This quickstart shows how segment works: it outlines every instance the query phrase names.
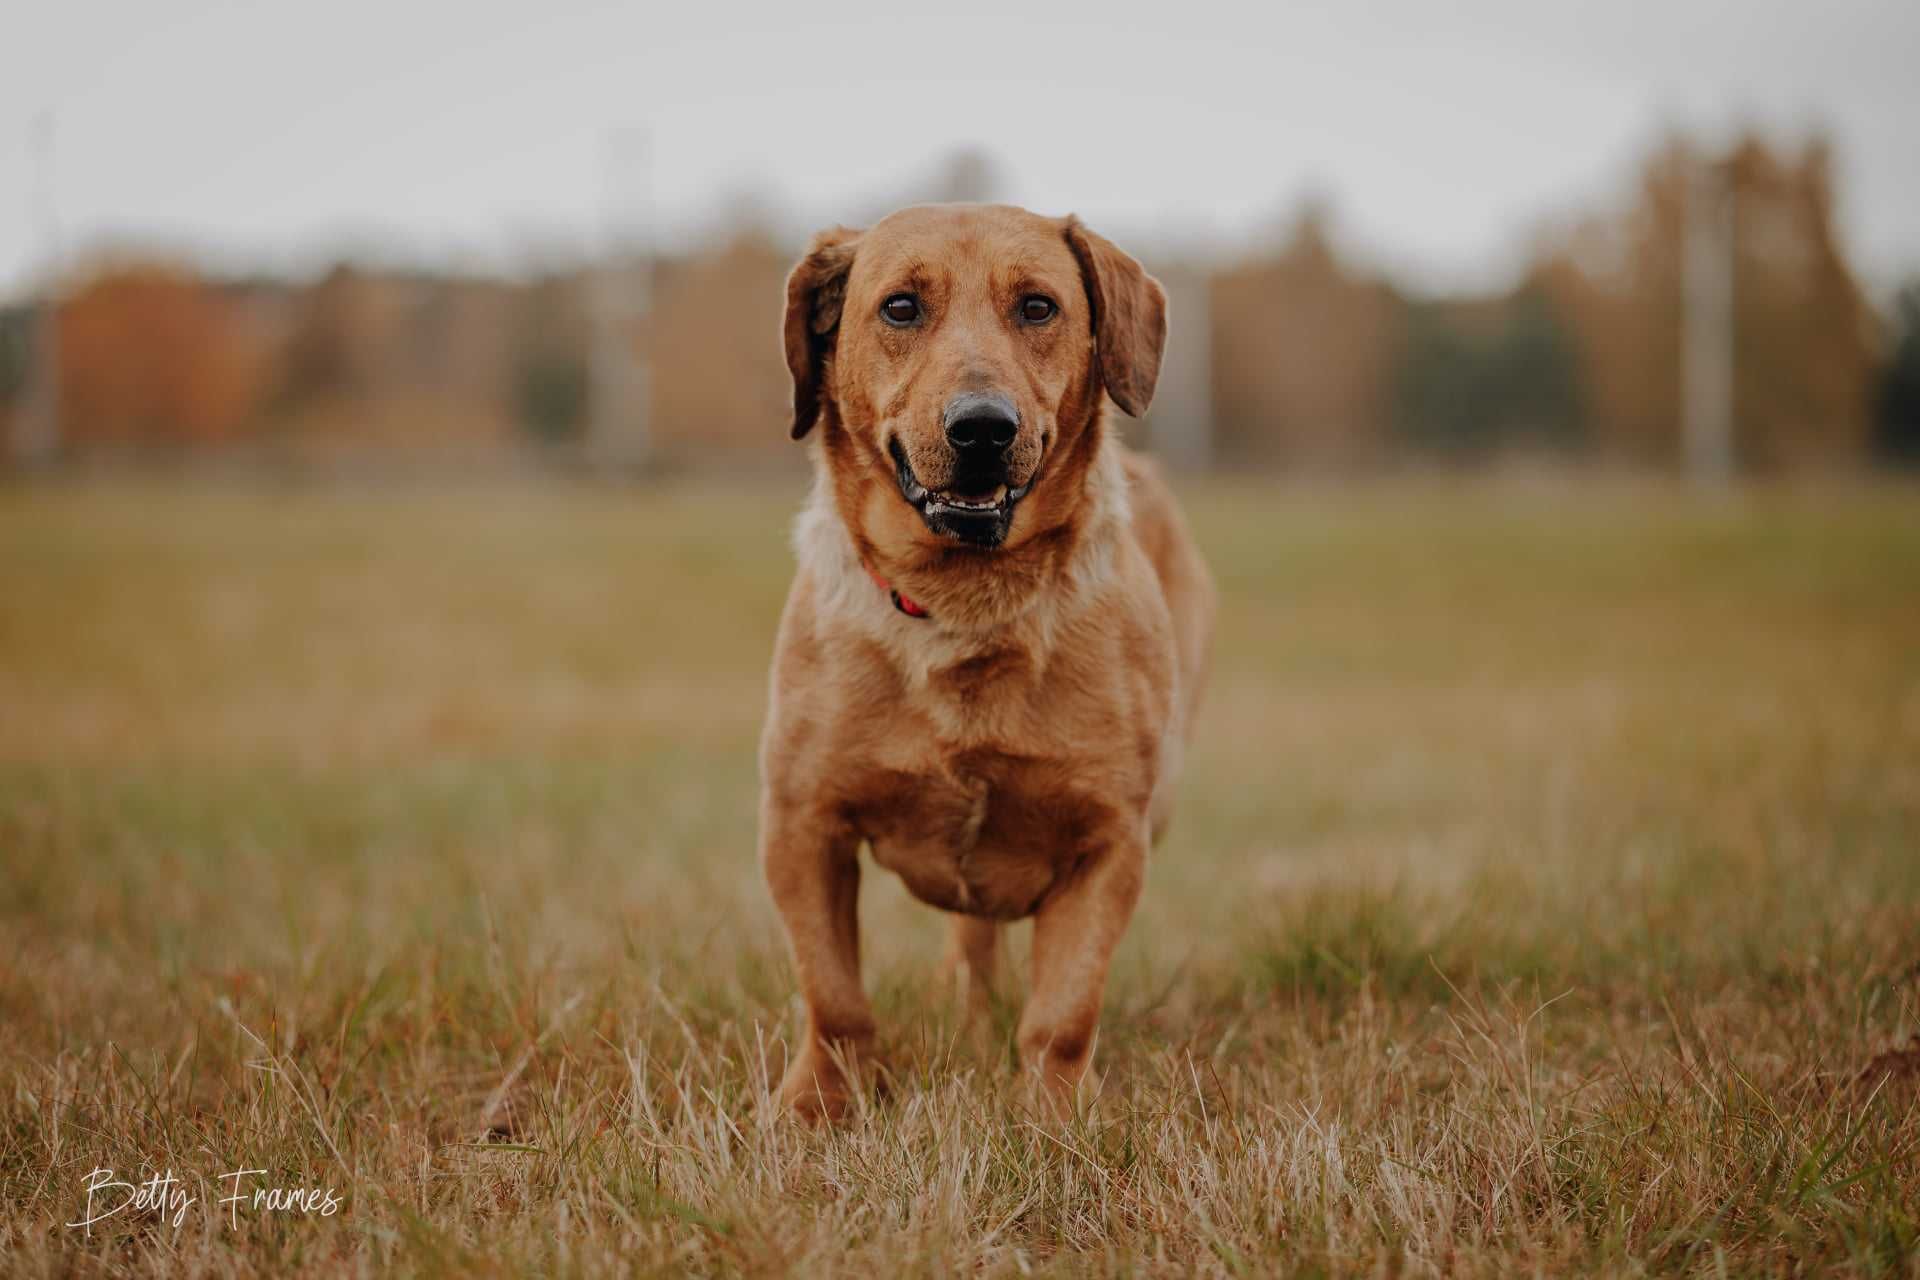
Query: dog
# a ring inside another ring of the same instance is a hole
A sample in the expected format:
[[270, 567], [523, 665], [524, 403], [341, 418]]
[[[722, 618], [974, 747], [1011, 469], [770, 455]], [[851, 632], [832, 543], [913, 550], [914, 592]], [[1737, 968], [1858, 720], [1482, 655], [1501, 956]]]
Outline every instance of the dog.
[[840, 227], [818, 234], [787, 280], [783, 341], [793, 386], [792, 437], [814, 436], [814, 489], [795, 526], [796, 573], [778, 629], [761, 751], [760, 862], [790, 948], [807, 1020], [778, 1095], [785, 1108], [815, 1120], [843, 1115], [874, 1048], [875, 1020], [861, 981], [857, 905], [861, 843], [921, 900], [950, 914], [947, 962], [977, 1011], [994, 985], [1000, 925], [1032, 916], [1031, 989], [1016, 1032], [1022, 1063], [1052, 1101], [1072, 1107], [1089, 1065], [1109, 963], [1142, 891], [1148, 849], [1167, 824], [1172, 788], [1205, 678], [1216, 595], [1207, 569], [1159, 470], [1113, 437], [1107, 403], [1138, 418], [1152, 399], [1166, 337], [1166, 294], [1137, 261], [1080, 223], [1005, 206], [931, 205], [902, 209], [861, 232]]

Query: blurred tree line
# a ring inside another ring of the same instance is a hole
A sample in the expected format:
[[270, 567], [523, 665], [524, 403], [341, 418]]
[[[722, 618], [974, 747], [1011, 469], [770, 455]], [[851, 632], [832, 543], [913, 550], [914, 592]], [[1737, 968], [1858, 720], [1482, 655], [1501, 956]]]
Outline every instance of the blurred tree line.
[[[1152, 263], [1204, 281], [1212, 456], [1229, 465], [1356, 468], [1415, 458], [1465, 463], [1518, 452], [1671, 466], [1680, 457], [1682, 299], [1689, 176], [1704, 159], [1677, 140], [1650, 157], [1625, 212], [1587, 219], [1541, 242], [1517, 286], [1489, 297], [1414, 297], [1340, 258], [1324, 210], [1310, 206], [1274, 248], [1227, 264]], [[173, 264], [123, 260], [100, 263], [68, 292], [56, 318], [64, 444], [74, 453], [261, 446], [323, 453], [520, 452], [582, 445], [593, 422], [596, 274], [585, 268], [516, 281], [340, 267], [311, 282], [205, 280]], [[1736, 452], [1743, 467], [1762, 472], [1882, 459], [1920, 463], [1920, 283], [1883, 318], [1867, 304], [1834, 238], [1831, 155], [1822, 143], [1785, 155], [1755, 137], [1717, 158], [1732, 192]], [[711, 250], [654, 263], [651, 310], [618, 339], [648, 361], [651, 435], [667, 459], [792, 460], [779, 423], [789, 389], [774, 332], [792, 248], [749, 226]], [[0, 414], [18, 412], [29, 373], [33, 314], [0, 312]], [[976, 155], [945, 177], [940, 195], [982, 196], [992, 177]]]
[[1896, 300], [1893, 323], [1894, 338], [1880, 383], [1876, 411], [1876, 451], [1883, 460], [1907, 466], [1920, 466], [1920, 282], [1906, 287]]

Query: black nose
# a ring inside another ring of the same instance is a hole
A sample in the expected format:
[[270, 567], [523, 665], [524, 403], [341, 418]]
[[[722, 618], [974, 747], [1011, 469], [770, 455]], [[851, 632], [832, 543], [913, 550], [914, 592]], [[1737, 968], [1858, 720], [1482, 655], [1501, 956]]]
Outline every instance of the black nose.
[[944, 413], [944, 426], [947, 439], [956, 450], [973, 455], [1004, 452], [1016, 437], [1020, 415], [1010, 399], [1002, 393], [963, 393], [949, 402]]

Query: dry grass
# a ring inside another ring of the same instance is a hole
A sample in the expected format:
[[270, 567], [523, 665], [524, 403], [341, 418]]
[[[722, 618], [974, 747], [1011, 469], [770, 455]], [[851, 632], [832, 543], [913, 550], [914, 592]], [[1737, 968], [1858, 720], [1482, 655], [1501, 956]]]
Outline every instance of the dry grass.
[[[1217, 681], [1174, 830], [1117, 967], [1098, 1055], [1105, 1087], [1087, 1117], [1063, 1127], [1030, 1112], [1009, 1063], [1010, 1009], [969, 1031], [932, 983], [937, 921], [880, 876], [866, 890], [868, 953], [895, 1084], [842, 1132], [796, 1130], [768, 1112], [796, 1009], [753, 861], [753, 745], [794, 495], [537, 490], [367, 495], [114, 486], [0, 495], [0, 1268], [15, 1274], [127, 1272], [1157, 1272], [1920, 1272], [1920, 932], [1920, 505], [1912, 491], [1847, 488], [1697, 504], [1662, 489], [1410, 485], [1322, 493], [1223, 486], [1189, 495], [1226, 594]], [[84, 1175], [104, 1165], [130, 1180], [169, 1167], [199, 1199], [179, 1226], [127, 1212], [80, 1232]], [[219, 1172], [265, 1168], [258, 1185], [331, 1186], [346, 1202], [334, 1217], [219, 1212]]]

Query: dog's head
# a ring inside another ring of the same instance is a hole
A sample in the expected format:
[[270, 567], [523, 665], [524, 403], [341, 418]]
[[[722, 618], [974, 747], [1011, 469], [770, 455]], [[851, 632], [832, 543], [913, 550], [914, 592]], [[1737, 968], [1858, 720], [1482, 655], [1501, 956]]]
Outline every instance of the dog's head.
[[990, 548], [1016, 542], [1043, 521], [1016, 518], [1023, 507], [1054, 506], [1078, 495], [1047, 495], [1049, 485], [1073, 470], [1055, 459], [1086, 459], [1097, 436], [1103, 392], [1131, 416], [1143, 413], [1152, 397], [1165, 337], [1165, 293], [1135, 260], [1072, 218], [1052, 219], [1007, 206], [946, 205], [908, 208], [861, 232], [838, 228], [818, 235], [789, 278], [783, 339], [794, 386], [792, 435], [798, 440], [821, 421], [836, 473], [858, 487], [846, 492], [872, 537]]

